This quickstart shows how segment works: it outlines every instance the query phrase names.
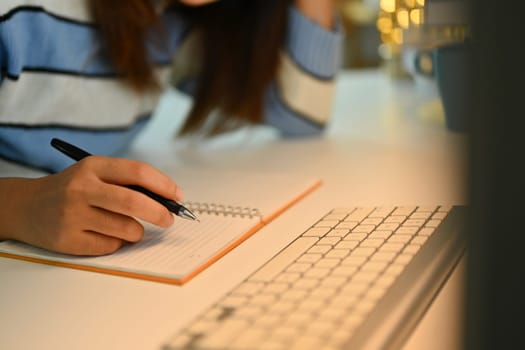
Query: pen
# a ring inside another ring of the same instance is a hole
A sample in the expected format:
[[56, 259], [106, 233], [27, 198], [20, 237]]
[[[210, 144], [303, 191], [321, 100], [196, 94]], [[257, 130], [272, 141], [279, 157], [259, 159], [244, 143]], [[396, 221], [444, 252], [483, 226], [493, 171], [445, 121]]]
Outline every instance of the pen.
[[[123, 186], [144, 194], [158, 202], [167, 208], [171, 212], [183, 218], [193, 220], [197, 220], [197, 217], [188, 209], [175, 201], [163, 197], [137, 185], [127, 185]], [[51, 141], [51, 145], [58, 150], [73, 159], [79, 161], [84, 158], [91, 155], [91, 154], [69, 143], [57, 138], [53, 138]]]

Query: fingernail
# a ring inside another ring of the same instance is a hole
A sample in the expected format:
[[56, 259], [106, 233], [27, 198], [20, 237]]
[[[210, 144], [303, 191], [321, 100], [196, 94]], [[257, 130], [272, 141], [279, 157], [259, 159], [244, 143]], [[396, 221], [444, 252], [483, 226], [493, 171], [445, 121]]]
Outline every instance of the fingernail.
[[177, 187], [176, 191], [175, 196], [177, 200], [183, 200], [184, 196], [184, 194], [183, 190], [179, 187]]
[[167, 217], [166, 215], [163, 225], [160, 226], [166, 228], [167, 228], [171, 226], [174, 222], [175, 218], [173, 214], [171, 212]]

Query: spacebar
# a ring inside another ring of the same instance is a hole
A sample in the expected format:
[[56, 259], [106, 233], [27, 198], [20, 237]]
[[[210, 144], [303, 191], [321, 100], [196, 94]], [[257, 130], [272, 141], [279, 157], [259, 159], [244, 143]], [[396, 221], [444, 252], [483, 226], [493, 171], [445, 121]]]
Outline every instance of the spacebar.
[[294, 241], [277, 255], [273, 257], [270, 261], [263, 266], [249, 278], [250, 281], [269, 282], [282, 271], [291, 263], [294, 261], [318, 241], [318, 237], [300, 237]]

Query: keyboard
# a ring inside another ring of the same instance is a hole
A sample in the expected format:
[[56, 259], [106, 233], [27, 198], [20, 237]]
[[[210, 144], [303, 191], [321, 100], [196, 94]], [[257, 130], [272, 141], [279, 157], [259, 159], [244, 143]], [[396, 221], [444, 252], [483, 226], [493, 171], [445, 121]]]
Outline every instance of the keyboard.
[[400, 207], [388, 207], [336, 208], [327, 213], [272, 258], [184, 328], [168, 339], [163, 348], [167, 350], [200, 349], [262, 349], [301, 349], [398, 349], [407, 338], [465, 250], [464, 228], [466, 208], [462, 206]]

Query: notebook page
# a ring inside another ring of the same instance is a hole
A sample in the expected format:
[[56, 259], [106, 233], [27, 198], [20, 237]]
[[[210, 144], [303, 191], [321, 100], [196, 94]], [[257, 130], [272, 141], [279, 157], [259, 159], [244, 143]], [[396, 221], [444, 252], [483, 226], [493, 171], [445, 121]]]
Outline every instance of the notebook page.
[[0, 243], [0, 252], [13, 253], [29, 257], [42, 258], [54, 261], [90, 266], [103, 269], [108, 269], [143, 274], [160, 277], [179, 279], [196, 270], [254, 226], [259, 222], [259, 218], [250, 218], [230, 217], [204, 214], [199, 216], [200, 222], [176, 219], [174, 224], [168, 229], [163, 231], [150, 226], [147, 230], [144, 237], [140, 242], [126, 245], [111, 255], [92, 257], [79, 257], [55, 253], [29, 246], [19, 242], [7, 241]]

